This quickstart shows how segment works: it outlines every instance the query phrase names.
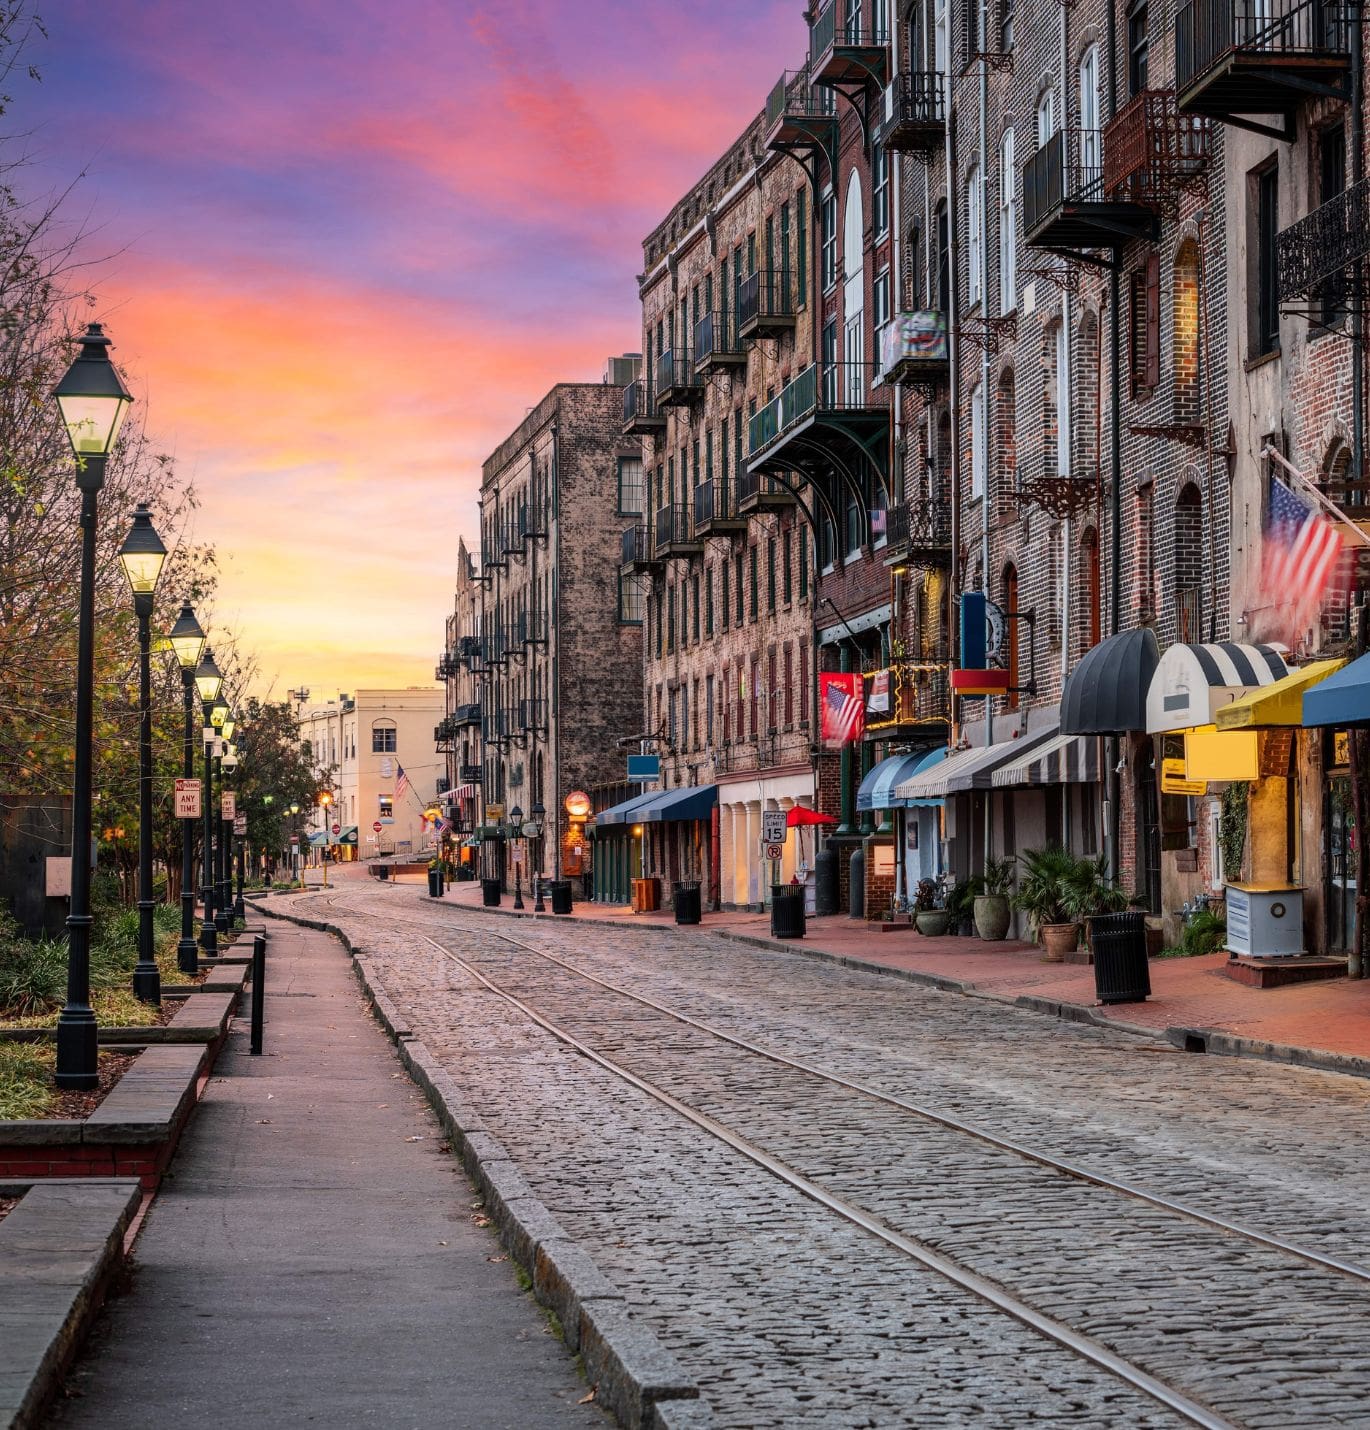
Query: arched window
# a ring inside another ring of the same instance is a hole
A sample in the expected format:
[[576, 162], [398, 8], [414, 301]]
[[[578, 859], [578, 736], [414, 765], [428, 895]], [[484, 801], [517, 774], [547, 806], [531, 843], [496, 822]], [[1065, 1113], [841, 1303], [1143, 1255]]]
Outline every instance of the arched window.
[[1091, 309], [1086, 309], [1081, 317], [1077, 333], [1074, 389], [1070, 404], [1073, 416], [1075, 469], [1078, 476], [1093, 477], [1098, 472], [1099, 454], [1098, 450], [1100, 399], [1100, 360], [1098, 315]]
[[1007, 708], [1014, 712], [1019, 708], [1020, 700], [1017, 688], [1020, 684], [1019, 630], [1020, 622], [1014, 618], [1018, 613], [1018, 575], [1015, 565], [1011, 563], [1005, 566], [1003, 573], [1003, 609], [1005, 617], [1004, 641], [1009, 690], [1007, 697]]
[[1098, 532], [1091, 526], [1084, 533], [1081, 543], [1081, 561], [1085, 603], [1082, 653], [1098, 644], [1101, 639], [1101, 581]]
[[1080, 164], [1083, 184], [1087, 186], [1102, 182], [1102, 140], [1101, 136], [1099, 52], [1097, 46], [1091, 44], [1081, 58], [1079, 66]]
[[1062, 326], [1058, 321], [1047, 326], [1042, 338], [1042, 460], [1041, 475], [1054, 476], [1060, 471], [1059, 437], [1058, 336]]
[[981, 176], [979, 166], [974, 165], [967, 178], [967, 206], [968, 301], [971, 307], [982, 301], [984, 288], [983, 210]]
[[372, 726], [372, 753], [397, 753], [397, 728], [394, 720], [384, 719], [376, 719]]
[[947, 314], [950, 308], [950, 279], [948, 211], [945, 200], [940, 200], [934, 211], [935, 245], [930, 287], [932, 296], [938, 311]]
[[1018, 221], [1017, 216], [1015, 153], [1014, 131], [1010, 128], [1002, 136], [1000, 148], [999, 255], [1000, 312], [1004, 316], [1015, 311], [1017, 307], [1017, 280], [1016, 257]]
[[1002, 503], [1007, 503], [1017, 488], [1016, 421], [1016, 388], [1014, 370], [1006, 366], [998, 381], [995, 396], [994, 421], [995, 440], [992, 446], [996, 456], [996, 497]]
[[1056, 126], [1054, 91], [1048, 87], [1039, 97], [1036, 113], [1036, 142], [1039, 149], [1043, 147], [1054, 137]]
[[1199, 273], [1197, 244], [1188, 237], [1178, 248], [1173, 268], [1172, 323], [1172, 357], [1174, 421], [1188, 425], [1199, 425], [1201, 418], [1199, 307]]
[[1202, 596], [1204, 569], [1203, 548], [1203, 518], [1201, 494], [1196, 483], [1187, 482], [1176, 498], [1174, 525], [1174, 588], [1176, 595], [1177, 623], [1177, 639], [1182, 642], [1197, 643], [1202, 641]]

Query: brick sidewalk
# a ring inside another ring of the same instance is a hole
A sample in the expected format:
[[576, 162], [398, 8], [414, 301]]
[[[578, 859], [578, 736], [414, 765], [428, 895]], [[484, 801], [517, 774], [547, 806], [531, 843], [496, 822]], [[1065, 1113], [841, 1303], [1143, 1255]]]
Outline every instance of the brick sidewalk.
[[[1266, 1043], [1370, 1060], [1370, 980], [1337, 979], [1261, 991], [1235, 983], [1223, 975], [1223, 953], [1200, 958], [1151, 960], [1152, 997], [1146, 1002], [1100, 1007], [1096, 1002], [1091, 967], [1042, 963], [1037, 947], [1019, 942], [988, 943], [972, 938], [927, 938], [912, 929], [880, 932], [877, 926], [840, 916], [810, 918], [802, 948], [861, 963], [947, 979], [967, 989], [1007, 999], [1030, 997], [1090, 1011], [1093, 1016], [1138, 1027], [1213, 1030]], [[624, 923], [676, 928], [671, 911], [634, 915], [628, 907], [578, 903], [564, 921]], [[723, 912], [705, 914], [701, 930], [769, 940], [769, 915]], [[480, 883], [451, 884], [443, 899], [466, 907], [481, 908]], [[500, 909], [508, 912], [513, 898], [505, 894]], [[532, 911], [532, 895], [524, 894], [528, 912]]]

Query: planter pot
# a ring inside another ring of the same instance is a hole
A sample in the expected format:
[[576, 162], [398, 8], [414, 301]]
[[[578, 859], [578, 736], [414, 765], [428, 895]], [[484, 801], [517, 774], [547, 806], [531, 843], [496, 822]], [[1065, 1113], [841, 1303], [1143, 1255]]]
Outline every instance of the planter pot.
[[974, 921], [977, 934], [983, 941], [1001, 941], [1006, 938], [1011, 919], [1010, 905], [1006, 894], [978, 895], [974, 901]]
[[915, 923], [920, 934], [932, 937], [942, 937], [947, 934], [950, 924], [950, 914], [944, 910], [923, 910], [915, 912]]
[[1041, 925], [1039, 930], [1044, 951], [1042, 957], [1043, 961], [1052, 962], [1063, 962], [1066, 954], [1074, 950], [1078, 942], [1078, 926], [1074, 923]]

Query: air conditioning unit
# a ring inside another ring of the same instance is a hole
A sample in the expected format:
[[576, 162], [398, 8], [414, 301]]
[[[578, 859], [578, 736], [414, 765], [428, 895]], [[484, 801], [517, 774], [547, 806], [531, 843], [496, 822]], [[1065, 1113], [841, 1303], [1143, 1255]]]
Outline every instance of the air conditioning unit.
[[1227, 928], [1227, 947], [1230, 954], [1251, 957], [1287, 957], [1304, 953], [1303, 918], [1303, 889], [1296, 887], [1229, 883], [1226, 887]]
[[631, 353], [620, 356], [611, 357], [607, 360], [604, 378], [605, 384], [616, 387], [624, 387], [638, 380], [641, 374], [642, 357], [641, 353]]

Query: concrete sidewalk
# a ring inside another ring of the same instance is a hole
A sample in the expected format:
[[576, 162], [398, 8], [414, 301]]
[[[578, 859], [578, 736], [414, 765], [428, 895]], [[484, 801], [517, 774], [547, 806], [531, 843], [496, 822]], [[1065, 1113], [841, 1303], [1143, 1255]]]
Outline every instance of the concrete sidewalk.
[[136, 1275], [130, 1293], [113, 1303], [70, 1385], [76, 1396], [58, 1408], [55, 1424], [115, 1430], [223, 1425], [443, 1427], [602, 1427], [613, 1423], [593, 1405], [578, 1403], [588, 1390], [532, 1300], [521, 1292], [496, 1236], [473, 1221], [475, 1193], [444, 1142], [437, 1123], [365, 1006], [347, 956], [334, 938], [273, 924], [268, 954], [266, 1054], [249, 1057], [246, 1018], [240, 1019], [135, 1246]]
[[[1370, 980], [1339, 979], [1261, 990], [1234, 983], [1221, 972], [1227, 955], [1150, 961], [1152, 996], [1148, 1001], [1102, 1007], [1096, 1003], [1092, 968], [1086, 965], [1045, 964], [1036, 945], [1012, 942], [988, 943], [974, 938], [921, 936], [912, 928], [880, 932], [878, 926], [844, 916], [809, 918], [806, 939], [777, 945], [801, 952], [818, 952], [864, 965], [945, 981], [960, 988], [1009, 1000], [1028, 998], [1086, 1013], [1090, 1018], [1158, 1030], [1214, 1030], [1236, 1038], [1306, 1052], [1305, 1060], [1327, 1066], [1339, 1059], [1365, 1059], [1368, 1068], [1344, 1068], [1363, 1073], [1370, 1068]], [[699, 927], [679, 929], [682, 937], [701, 931], [769, 941], [769, 915], [707, 911]], [[629, 908], [577, 902], [567, 919], [675, 929], [673, 913], [633, 914]], [[443, 900], [475, 909], [482, 907], [479, 882], [451, 884]], [[512, 899], [505, 895], [500, 910], [509, 911]], [[524, 894], [527, 910], [532, 910], [532, 895]]]

